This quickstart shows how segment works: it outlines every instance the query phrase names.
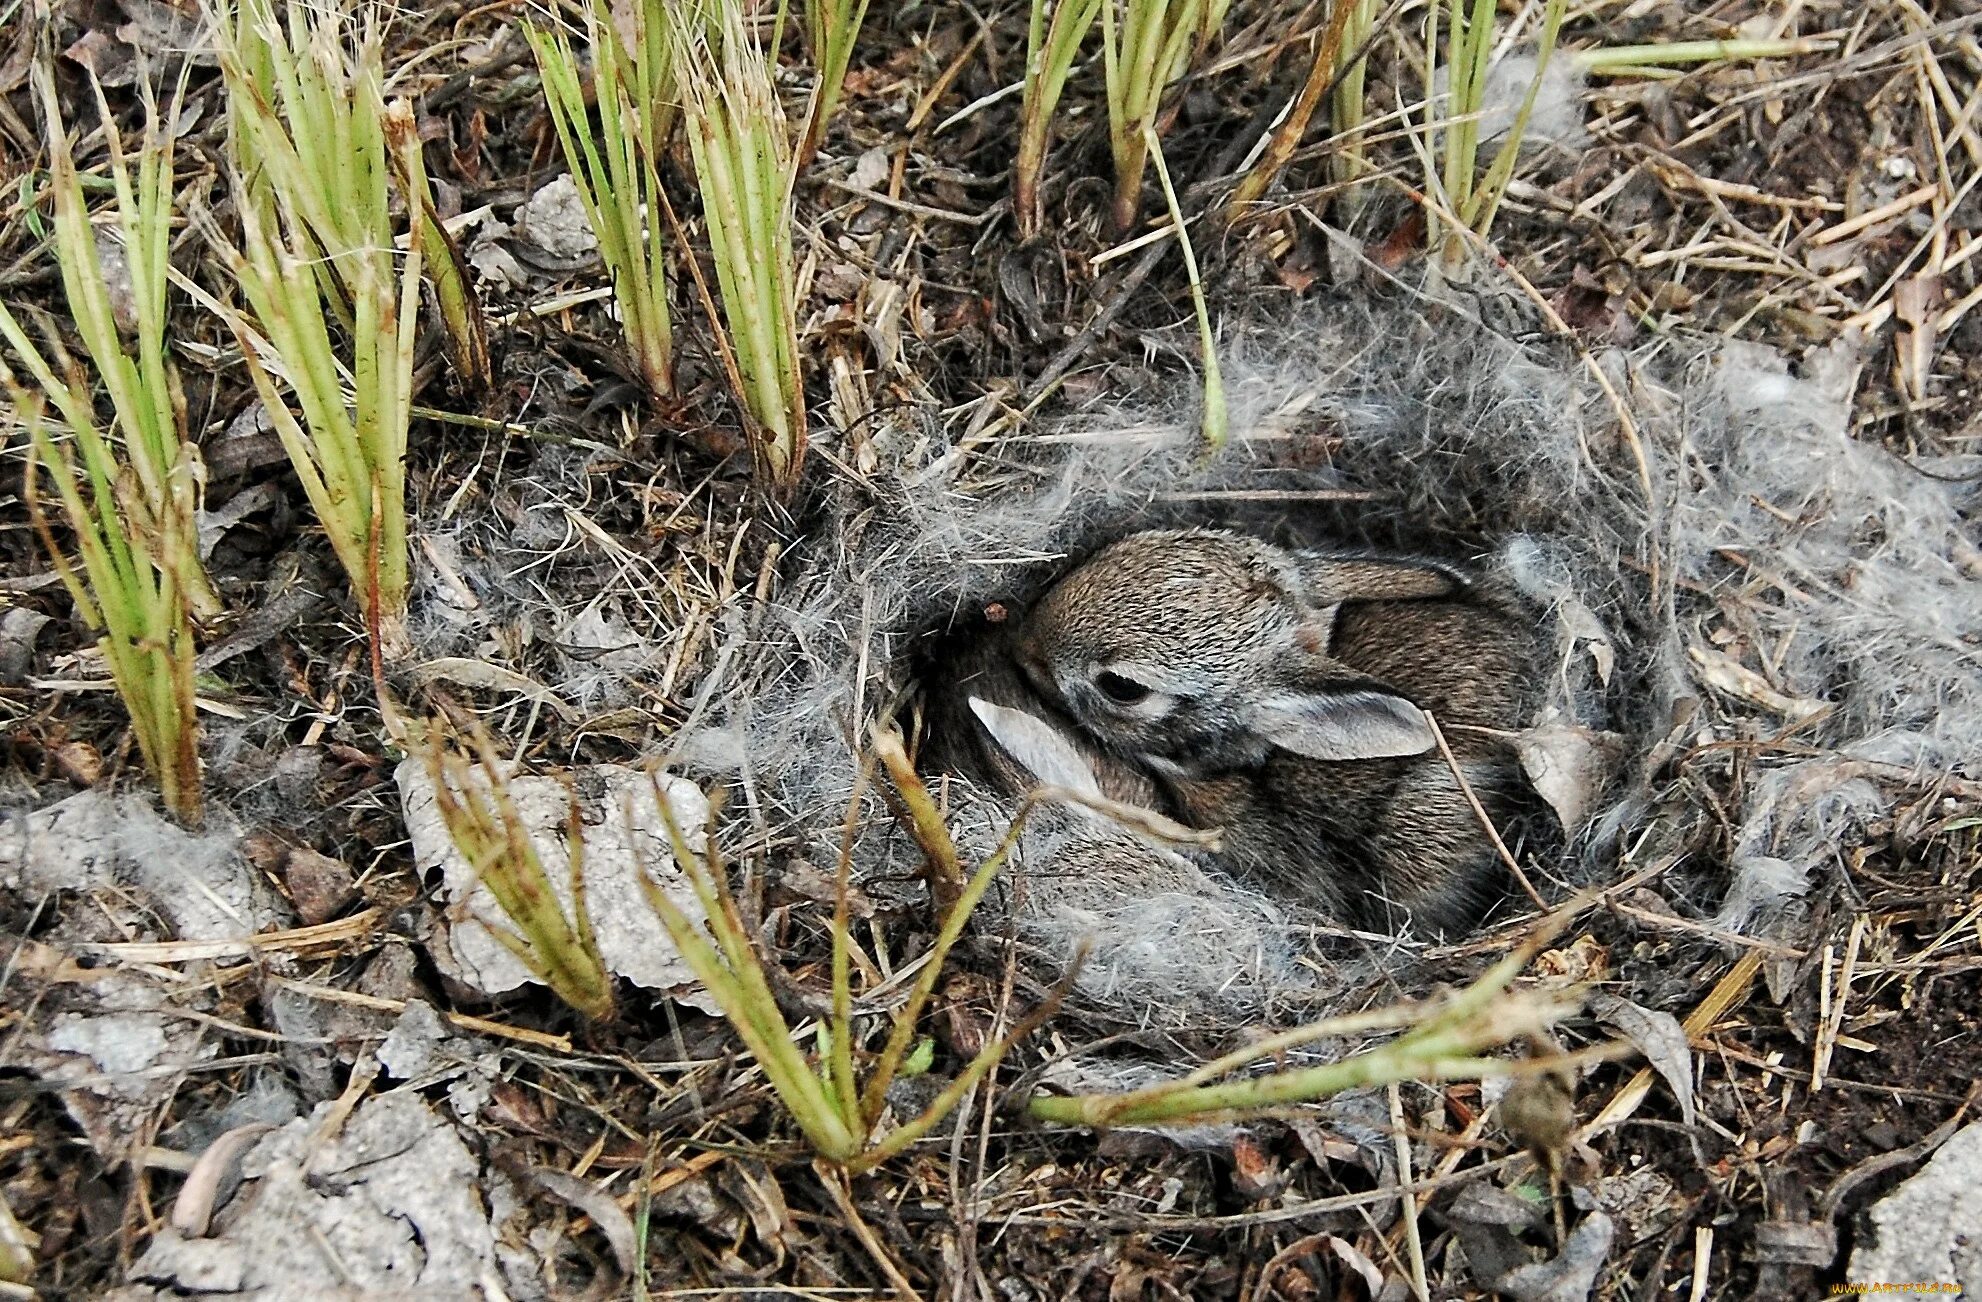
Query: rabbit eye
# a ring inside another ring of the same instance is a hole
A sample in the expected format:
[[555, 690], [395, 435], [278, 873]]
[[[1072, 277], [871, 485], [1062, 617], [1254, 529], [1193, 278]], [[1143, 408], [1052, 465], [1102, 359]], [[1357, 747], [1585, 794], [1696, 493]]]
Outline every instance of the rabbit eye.
[[1100, 671], [1094, 680], [1097, 688], [1112, 702], [1123, 705], [1134, 705], [1146, 699], [1152, 690], [1143, 684], [1111, 671]]

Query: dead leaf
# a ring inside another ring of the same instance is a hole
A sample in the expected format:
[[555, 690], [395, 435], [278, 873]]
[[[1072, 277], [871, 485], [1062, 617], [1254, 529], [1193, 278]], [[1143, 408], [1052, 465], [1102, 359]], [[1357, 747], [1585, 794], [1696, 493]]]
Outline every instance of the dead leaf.
[[243, 1158], [256, 1139], [276, 1128], [268, 1123], [250, 1123], [230, 1129], [216, 1138], [196, 1160], [174, 1202], [171, 1217], [173, 1227], [188, 1238], [202, 1238], [207, 1235], [222, 1185], [234, 1174]]
[[1581, 829], [1596, 797], [1608, 783], [1623, 749], [1623, 739], [1614, 733], [1598, 733], [1581, 725], [1545, 724], [1523, 732], [1515, 745], [1523, 769], [1535, 791], [1551, 806], [1566, 833], [1573, 836]]
[[1683, 1027], [1671, 1014], [1646, 1008], [1607, 992], [1600, 991], [1591, 993], [1587, 1006], [1596, 1017], [1619, 1030], [1639, 1049], [1672, 1089], [1679, 1104], [1684, 1122], [1690, 1127], [1696, 1123], [1696, 1107], [1689, 1040]]
[[533, 1166], [527, 1172], [530, 1181], [539, 1188], [584, 1213], [605, 1237], [622, 1274], [630, 1278], [635, 1274], [638, 1264], [637, 1239], [632, 1220], [610, 1195], [588, 1181], [563, 1171]]
[[1519, 1268], [1502, 1277], [1495, 1287], [1519, 1302], [1587, 1302], [1608, 1254], [1614, 1231], [1611, 1217], [1599, 1211], [1588, 1214], [1571, 1234], [1561, 1253], [1551, 1261]]

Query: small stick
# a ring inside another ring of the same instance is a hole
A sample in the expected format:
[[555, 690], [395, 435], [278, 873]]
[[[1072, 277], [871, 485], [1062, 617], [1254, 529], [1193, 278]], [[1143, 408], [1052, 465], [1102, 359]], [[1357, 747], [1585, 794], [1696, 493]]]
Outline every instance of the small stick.
[[1411, 1282], [1415, 1297], [1422, 1302], [1428, 1302], [1429, 1296], [1423, 1249], [1418, 1217], [1418, 1204], [1413, 1184], [1411, 1152], [1402, 1109], [1400, 1087], [1393, 1082], [1388, 1089], [1390, 1117], [1395, 1145], [1404, 1220], [1405, 1240], [1411, 1272]]
[[1438, 747], [1481, 826], [1485, 830], [1503, 861], [1533, 903], [1545, 912], [1549, 907], [1520, 866], [1504, 842], [1467, 779], [1436, 720], [1427, 712], [1424, 717], [1431, 728]]

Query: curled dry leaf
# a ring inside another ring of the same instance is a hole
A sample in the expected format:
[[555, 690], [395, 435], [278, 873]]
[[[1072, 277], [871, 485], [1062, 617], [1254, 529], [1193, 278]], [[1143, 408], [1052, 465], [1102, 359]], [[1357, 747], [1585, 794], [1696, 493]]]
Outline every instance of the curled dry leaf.
[[1683, 1119], [1689, 1127], [1696, 1123], [1696, 1107], [1689, 1041], [1684, 1028], [1671, 1014], [1646, 1008], [1615, 995], [1600, 991], [1591, 993], [1587, 1006], [1600, 1020], [1616, 1028], [1639, 1049], [1672, 1089], [1679, 1103]]
[[1602, 733], [1574, 724], [1546, 724], [1524, 731], [1516, 741], [1516, 748], [1523, 770], [1536, 791], [1557, 815], [1565, 832], [1573, 835], [1581, 828], [1597, 797], [1607, 784], [1623, 751], [1623, 739], [1615, 733]]
[[215, 1139], [196, 1160], [174, 1202], [171, 1217], [171, 1225], [187, 1238], [203, 1238], [208, 1234], [221, 1187], [237, 1169], [242, 1159], [257, 1140], [276, 1127], [266, 1123], [251, 1123], [232, 1128]]
[[1723, 694], [1781, 715], [1794, 722], [1809, 718], [1825, 709], [1824, 702], [1784, 694], [1759, 673], [1748, 668], [1721, 651], [1689, 645], [1688, 656], [1704, 684]]
[[631, 1278], [638, 1265], [637, 1241], [634, 1226], [629, 1216], [610, 1195], [590, 1182], [565, 1172], [548, 1168], [532, 1167], [527, 1173], [532, 1183], [545, 1192], [565, 1202], [585, 1214], [606, 1238], [621, 1272]]
[[1522, 1267], [1507, 1274], [1497, 1284], [1498, 1290], [1519, 1302], [1587, 1302], [1607, 1257], [1614, 1233], [1612, 1219], [1602, 1212], [1592, 1212], [1571, 1233], [1558, 1257], [1546, 1262]]

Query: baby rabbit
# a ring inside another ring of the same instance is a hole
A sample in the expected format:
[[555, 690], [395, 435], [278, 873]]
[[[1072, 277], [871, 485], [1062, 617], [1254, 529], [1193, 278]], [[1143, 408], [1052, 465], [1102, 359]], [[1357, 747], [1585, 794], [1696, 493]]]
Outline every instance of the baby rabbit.
[[[1024, 871], [1016, 908], [1027, 938], [1064, 961], [1085, 946], [1090, 954], [1079, 981], [1084, 992], [1109, 1004], [1125, 998], [1161, 1005], [1173, 1015], [1249, 1011], [1257, 1002], [1301, 983], [1283, 921], [1268, 902], [1098, 809], [1074, 803], [1053, 803], [1034, 810], [1020, 842]], [[1099, 749], [1073, 722], [1042, 699], [1012, 658], [1011, 624], [996, 626], [927, 686], [928, 764], [977, 778], [1009, 801], [1045, 785], [1135, 808], [1113, 811], [1148, 830], [1142, 818], [1160, 806], [1158, 787], [1140, 766]]]
[[1173, 811], [1193, 825], [1223, 829], [1218, 866], [1307, 899], [1344, 922], [1394, 929], [1407, 923], [1440, 932], [1473, 922], [1502, 886], [1500, 862], [1436, 743], [1424, 711], [1435, 714], [1468, 780], [1498, 827], [1528, 814], [1533, 799], [1511, 752], [1478, 729], [1512, 731], [1524, 723], [1532, 637], [1521, 621], [1450, 570], [1432, 563], [1290, 552], [1240, 534], [1200, 530], [1137, 533], [1104, 549], [1052, 588], [1013, 636], [1013, 657], [1034, 688], [1104, 751], [1154, 773]]
[[1154, 780], [1133, 761], [1107, 753], [1035, 690], [1013, 656], [1013, 624], [994, 625], [950, 665], [925, 693], [930, 750], [927, 757], [935, 768], [976, 777], [1004, 796], [1017, 799], [1041, 784], [1063, 786], [1124, 804], [1154, 809], [1160, 800]]

